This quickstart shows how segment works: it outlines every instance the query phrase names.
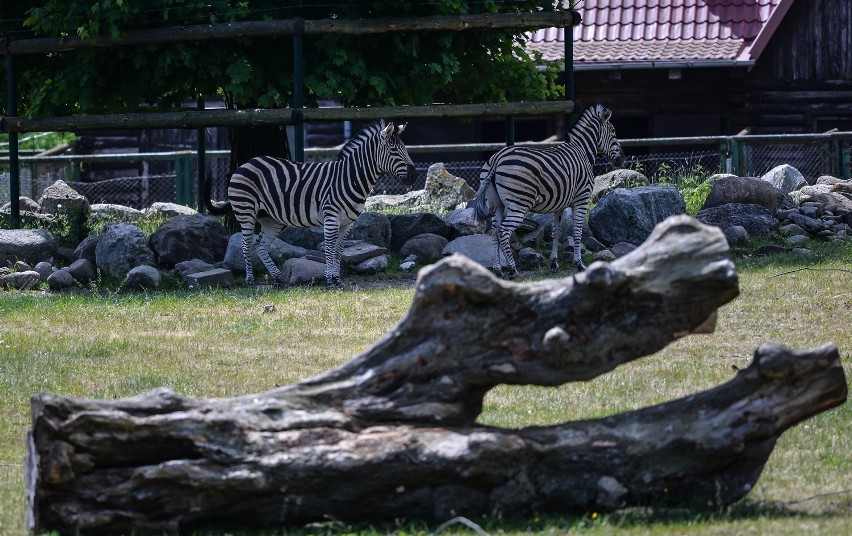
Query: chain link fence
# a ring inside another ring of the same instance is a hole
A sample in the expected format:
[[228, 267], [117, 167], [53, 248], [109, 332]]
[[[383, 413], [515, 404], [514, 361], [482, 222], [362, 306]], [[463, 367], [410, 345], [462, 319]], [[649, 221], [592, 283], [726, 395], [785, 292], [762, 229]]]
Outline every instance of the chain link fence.
[[[661, 182], [674, 183], [684, 176], [702, 181], [714, 173], [727, 172], [745, 176], [761, 176], [778, 165], [787, 164], [797, 168], [810, 182], [825, 174], [848, 179], [852, 174], [851, 152], [852, 132], [819, 135], [715, 137], [711, 138], [681, 138], [626, 140], [622, 142], [627, 158], [626, 167], [643, 173], [653, 183]], [[28, 156], [20, 158], [20, 194], [38, 200], [44, 188], [58, 180], [63, 180], [94, 203], [112, 203], [143, 209], [156, 202], [173, 202], [195, 206], [198, 198], [197, 160], [190, 151], [172, 153], [109, 155], [109, 161], [124, 159], [138, 169], [147, 170], [146, 159], [166, 161], [172, 173], [122, 177], [95, 181], [85, 180], [84, 163], [99, 161], [100, 157], [75, 155], [45, 157]], [[228, 151], [207, 151], [206, 156], [206, 173], [213, 177], [212, 198], [219, 201], [226, 198], [229, 163]], [[447, 146], [447, 157], [443, 163], [448, 172], [464, 179], [472, 188], [477, 189], [483, 160], [453, 160], [453, 152], [459, 148]], [[0, 157], [0, 206], [10, 200], [9, 159]], [[400, 194], [408, 190], [405, 186], [391, 177], [381, 177], [374, 188], [374, 194]], [[414, 146], [408, 148], [420, 177], [411, 189], [422, 189], [428, 168], [435, 162], [418, 159], [419, 148]], [[332, 159], [336, 153], [329, 149], [306, 149], [306, 157], [315, 160]], [[498, 150], [499, 144], [474, 144], [466, 151], [487, 154]], [[595, 164], [595, 174], [600, 175], [612, 169], [608, 161], [599, 159]], [[436, 146], [423, 147], [431, 156], [438, 152]]]

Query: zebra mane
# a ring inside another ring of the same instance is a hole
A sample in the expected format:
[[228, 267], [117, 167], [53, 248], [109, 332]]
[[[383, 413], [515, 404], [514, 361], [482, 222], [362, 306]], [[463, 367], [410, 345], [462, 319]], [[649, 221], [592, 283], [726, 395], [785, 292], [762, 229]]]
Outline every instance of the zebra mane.
[[343, 147], [338, 155], [337, 160], [342, 160], [348, 158], [361, 147], [365, 144], [366, 141], [386, 127], [384, 120], [380, 120], [364, 128], [356, 135], [349, 140]]

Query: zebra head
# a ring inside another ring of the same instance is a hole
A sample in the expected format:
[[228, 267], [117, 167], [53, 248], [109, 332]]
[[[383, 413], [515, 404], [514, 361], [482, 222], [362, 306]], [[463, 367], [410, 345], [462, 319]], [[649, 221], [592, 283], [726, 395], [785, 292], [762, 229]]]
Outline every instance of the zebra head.
[[624, 154], [616, 135], [615, 129], [610, 121], [612, 113], [610, 110], [598, 104], [596, 108], [599, 113], [601, 123], [598, 134], [597, 145], [598, 154], [605, 155], [611, 159], [613, 165], [618, 168], [622, 168], [624, 161]]
[[379, 171], [391, 174], [408, 187], [412, 186], [417, 181], [417, 171], [400, 136], [408, 124], [397, 125], [390, 123], [381, 130], [378, 151], [378, 159]]

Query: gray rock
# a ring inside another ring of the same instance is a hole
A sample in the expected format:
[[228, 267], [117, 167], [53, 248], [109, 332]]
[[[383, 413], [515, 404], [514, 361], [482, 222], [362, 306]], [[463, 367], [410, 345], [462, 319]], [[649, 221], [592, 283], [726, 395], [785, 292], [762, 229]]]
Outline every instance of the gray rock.
[[809, 234], [803, 228], [796, 224], [791, 223], [786, 225], [781, 226], [779, 230], [786, 235], [790, 236], [805, 235]]
[[41, 261], [52, 262], [58, 248], [57, 240], [51, 232], [43, 229], [34, 230], [28, 229], [14, 229], [10, 230], [0, 229], [0, 266], [9, 266], [19, 259], [32, 264], [36, 264]]
[[596, 177], [595, 177], [591, 198], [593, 203], [597, 203], [598, 200], [618, 188], [631, 188], [640, 186], [644, 186], [649, 184], [647, 177], [637, 171], [626, 169], [618, 169]]
[[49, 276], [55, 271], [51, 263], [43, 261], [36, 264], [33, 270], [39, 273], [42, 281], [46, 281]]
[[144, 218], [144, 213], [137, 209], [117, 204], [109, 204], [97, 203], [90, 206], [92, 217], [102, 219], [112, 219], [131, 222]]
[[590, 214], [589, 225], [595, 238], [605, 245], [611, 245], [620, 242], [628, 242], [634, 244], [640, 244], [646, 240], [655, 226], [668, 217], [686, 212], [684, 201], [680, 193], [672, 186], [659, 186], [655, 185], [626, 189], [617, 189], [602, 198]]
[[[24, 196], [19, 196], [19, 202], [18, 206], [20, 212], [28, 212], [35, 213], [39, 211], [39, 207], [38, 202], [28, 197]], [[0, 213], [6, 214], [11, 213], [11, 201], [6, 203], [0, 207]]]
[[433, 262], [442, 256], [442, 252], [448, 241], [445, 237], [431, 233], [424, 233], [411, 238], [405, 242], [399, 251], [400, 255], [406, 256], [413, 255], [417, 257], [418, 262], [423, 263]]
[[9, 287], [19, 290], [29, 290], [37, 287], [41, 282], [40, 274], [33, 270], [13, 272], [0, 276], [0, 288]]
[[71, 220], [85, 220], [90, 213], [90, 205], [87, 199], [72, 188], [68, 184], [61, 180], [57, 180], [55, 183], [45, 188], [38, 202], [39, 206], [39, 210], [42, 214], [65, 215]]
[[66, 269], [59, 269], [50, 274], [47, 279], [47, 284], [51, 290], [56, 291], [76, 286], [76, 281]]
[[356, 265], [375, 257], [384, 255], [388, 252], [387, 248], [360, 241], [353, 242], [344, 247], [341, 256], [341, 262], [350, 265]]
[[98, 235], [89, 235], [80, 242], [74, 251], [74, 260], [84, 258], [95, 264], [96, 262], [96, 250], [99, 239]]
[[180, 262], [175, 264], [174, 268], [184, 279], [187, 275], [204, 272], [214, 269], [214, 265], [199, 259], [191, 259], [189, 260]]
[[[390, 247], [391, 237], [391, 225], [388, 217], [385, 213], [363, 212], [353, 224], [347, 235], [348, 239], [361, 241], [385, 248]], [[311, 249], [315, 249], [318, 246], [314, 245]]]
[[436, 234], [447, 238], [450, 233], [450, 228], [443, 220], [434, 214], [426, 213], [417, 213], [419, 214], [401, 215], [390, 216], [390, 220], [392, 229], [390, 246], [392, 251], [398, 252], [405, 242], [411, 238], [418, 235], [428, 233]]
[[792, 248], [791, 253], [798, 255], [811, 255], [814, 253], [811, 249], [799, 247], [796, 247]]
[[121, 287], [133, 290], [153, 290], [159, 287], [161, 280], [160, 272], [152, 266], [146, 265], [139, 265], [129, 270], [124, 279]]
[[[227, 249], [222, 266], [224, 268], [241, 273], [245, 272], [245, 263], [242, 251], [242, 233], [235, 233], [229, 238]], [[269, 248], [270, 259], [278, 266], [287, 260], [291, 259], [304, 257], [309, 251], [304, 248], [290, 244], [280, 239], [274, 239]], [[257, 254], [257, 248], [255, 247], [252, 259], [252, 263], [253, 267], [257, 273], [265, 273], [265, 269]], [[259, 236], [255, 235], [255, 246], [259, 240]]]
[[374, 275], [383, 272], [389, 265], [388, 257], [385, 255], [381, 255], [366, 260], [354, 266], [353, 271], [358, 274], [363, 275]]
[[594, 260], [597, 261], [612, 262], [617, 258], [613, 252], [608, 249], [605, 249], [600, 251], [595, 255]]
[[784, 193], [776, 189], [771, 183], [754, 178], [730, 176], [726, 176], [712, 181], [712, 187], [706, 199], [702, 209], [716, 207], [731, 203], [742, 204], [755, 204], [760, 205], [773, 212], [785, 206], [793, 207], [792, 200], [785, 202], [780, 198], [785, 197]]
[[233, 286], [233, 272], [222, 268], [211, 268], [211, 269], [184, 275], [184, 278], [190, 290], [197, 290], [209, 288], [224, 288]]
[[750, 241], [750, 237], [745, 227], [738, 225], [732, 225], [723, 229], [722, 230], [730, 247], [737, 246], [744, 246]]
[[286, 260], [281, 267], [282, 275], [285, 283], [289, 285], [312, 284], [316, 282], [324, 282], [325, 277], [324, 273], [325, 267], [324, 263], [300, 258]]
[[802, 228], [807, 232], [813, 234], [818, 234], [826, 229], [826, 225], [822, 220], [806, 216], [806, 215], [794, 212], [789, 214], [786, 219]]
[[801, 235], [794, 235], [786, 238], [785, 243], [791, 246], [798, 246], [802, 244], [808, 240], [807, 236]]
[[454, 176], [445, 170], [443, 163], [435, 163], [428, 169], [424, 189], [410, 192], [400, 195], [378, 195], [369, 197], [365, 204], [365, 212], [387, 212], [392, 211], [397, 214], [409, 214], [425, 212], [434, 213], [445, 213], [452, 210], [465, 207], [469, 201], [473, 199], [475, 192], [464, 179]]
[[695, 218], [708, 225], [713, 225], [723, 230], [734, 225], [744, 227], [750, 236], [770, 236], [777, 232], [779, 223], [773, 212], [760, 205], [754, 204], [746, 204], [730, 203], [724, 205], [702, 209]]
[[449, 242], [442, 251], [442, 255], [446, 256], [454, 254], [461, 254], [486, 267], [490, 268], [493, 264], [494, 248], [492, 236], [485, 234], [476, 234], [459, 237]]
[[149, 246], [143, 232], [135, 225], [123, 222], [110, 223], [105, 227], [96, 247], [96, 266], [105, 276], [123, 279], [132, 268], [142, 265], [155, 266], [156, 262], [154, 253]]
[[534, 268], [538, 268], [544, 265], [546, 261], [545, 256], [535, 249], [530, 247], [526, 247], [518, 251], [518, 263], [522, 266]]
[[285, 227], [279, 235], [279, 238], [285, 243], [308, 250], [317, 250], [320, 243], [324, 240], [323, 227], [317, 227], [307, 228], [303, 227]]
[[168, 269], [180, 262], [193, 259], [200, 259], [206, 262], [214, 263], [223, 259], [228, 245], [229, 234], [218, 218], [207, 215], [196, 214], [185, 216], [177, 216], [170, 219], [158, 228], [150, 237], [149, 242], [160, 264]]
[[30, 271], [32, 270], [32, 266], [28, 263], [24, 261], [19, 260], [14, 263], [13, 268], [16, 271]]
[[156, 202], [142, 211], [144, 217], [148, 218], [159, 217], [165, 217], [170, 218], [176, 216], [197, 214], [196, 210], [190, 207], [168, 202]]
[[760, 180], [768, 183], [784, 193], [789, 193], [798, 189], [807, 184], [807, 182], [803, 175], [795, 168], [787, 164], [783, 164], [774, 168], [762, 176]]
[[622, 241], [615, 244], [610, 248], [611, 253], [617, 258], [623, 257], [631, 252], [637, 248], [637, 246], [631, 243]]
[[95, 265], [85, 258], [82, 258], [75, 261], [65, 269], [75, 280], [83, 284], [87, 284], [97, 278], [97, 271]]
[[484, 233], [486, 228], [486, 222], [478, 220], [475, 215], [475, 210], [472, 208], [455, 209], [448, 213], [443, 219], [450, 229], [450, 232], [447, 238], [452, 239], [462, 236]]

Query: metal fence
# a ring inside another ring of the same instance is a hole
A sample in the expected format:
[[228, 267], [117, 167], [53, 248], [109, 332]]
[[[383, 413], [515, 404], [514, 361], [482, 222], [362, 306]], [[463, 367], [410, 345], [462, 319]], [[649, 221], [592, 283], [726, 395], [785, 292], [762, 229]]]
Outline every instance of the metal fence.
[[[676, 182], [679, 177], [705, 178], [717, 172], [728, 172], [743, 176], [760, 176], [781, 164], [791, 164], [810, 180], [826, 174], [848, 179], [852, 174], [852, 131], [810, 135], [668, 138], [621, 140], [628, 158], [626, 166], [644, 173], [651, 182]], [[20, 193], [37, 201], [45, 187], [61, 179], [94, 203], [115, 203], [141, 209], [159, 201], [169, 201], [192, 206], [197, 203], [197, 156], [192, 150], [168, 153], [113, 154], [96, 156], [72, 155], [44, 157], [22, 155], [20, 162]], [[466, 180], [473, 188], [477, 188], [483, 160], [460, 160], [455, 158], [459, 153], [488, 155], [500, 149], [502, 144], [409, 146], [420, 177], [413, 189], [422, 188], [427, 170], [436, 160], [418, 159], [417, 154], [443, 155], [442, 161], [448, 172]], [[168, 161], [172, 173], [135, 176], [96, 181], [84, 181], [83, 164], [110, 162], [135, 162], [139, 169], [147, 169], [145, 162]], [[206, 171], [213, 175], [213, 199], [225, 199], [230, 154], [226, 151], [209, 151], [205, 153]], [[9, 201], [9, 179], [8, 158], [0, 158], [0, 206]], [[374, 193], [403, 193], [406, 189], [400, 182], [384, 176], [375, 186]], [[335, 158], [338, 150], [333, 148], [308, 148], [305, 159], [324, 160]], [[597, 161], [595, 167], [596, 175], [611, 170], [607, 161]], [[519, 144], [546, 148], [552, 143]]]

